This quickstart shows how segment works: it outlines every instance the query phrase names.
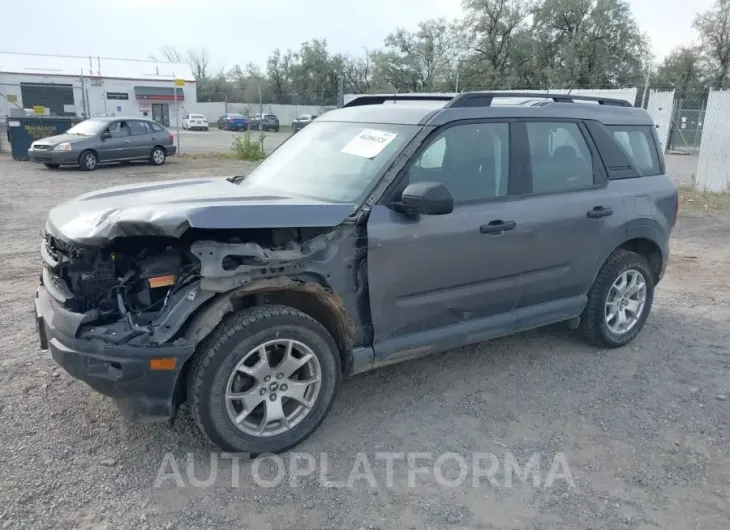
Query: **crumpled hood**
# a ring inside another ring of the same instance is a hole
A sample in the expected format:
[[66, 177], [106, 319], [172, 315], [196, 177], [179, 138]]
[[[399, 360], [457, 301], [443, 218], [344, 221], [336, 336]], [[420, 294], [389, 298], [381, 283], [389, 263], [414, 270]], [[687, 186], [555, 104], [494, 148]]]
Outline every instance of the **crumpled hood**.
[[103, 246], [118, 237], [151, 235], [179, 237], [190, 228], [213, 229], [302, 227], [327, 227], [339, 225], [354, 210], [355, 204], [330, 203], [298, 197], [290, 197], [276, 191], [251, 188], [232, 183], [224, 178], [202, 178], [169, 181], [109, 188], [79, 196], [52, 209], [49, 214], [46, 229], [51, 235], [64, 241], [93, 246]]

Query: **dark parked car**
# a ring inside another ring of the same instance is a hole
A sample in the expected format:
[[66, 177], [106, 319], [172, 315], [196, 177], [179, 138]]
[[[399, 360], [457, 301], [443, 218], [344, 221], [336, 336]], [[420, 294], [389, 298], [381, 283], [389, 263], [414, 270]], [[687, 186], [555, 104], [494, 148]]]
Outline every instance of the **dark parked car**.
[[100, 164], [123, 161], [146, 160], [155, 165], [163, 165], [167, 157], [176, 154], [173, 135], [165, 128], [155, 121], [136, 118], [93, 118], [79, 123], [61, 135], [41, 139], [33, 142], [28, 152], [30, 160], [43, 163], [50, 168], [57, 168], [62, 165], [77, 165], [84, 170], [92, 171]]
[[303, 114], [292, 122], [292, 128], [294, 133], [295, 133], [302, 129], [307, 125], [311, 123], [311, 122], [318, 117], [315, 115]]
[[539, 105], [493, 105], [493, 99], [534, 94], [462, 93], [449, 101], [435, 95], [419, 104], [396, 104], [413, 96], [363, 96], [321, 117], [288, 140], [247, 177], [183, 179], [111, 188], [63, 203], [50, 211], [40, 251], [44, 265], [34, 304], [40, 343], [66, 371], [116, 400], [125, 417], [138, 420], [162, 420], [174, 416], [181, 401], [188, 400], [196, 422], [214, 443], [227, 451], [257, 453], [285, 451], [310, 435], [329, 412], [342, 377], [412, 358], [565, 320], [592, 344], [605, 348], [621, 347], [634, 339], [645, 323], [669, 256], [669, 237], [677, 216], [677, 190], [668, 176], [654, 125], [647, 112], [624, 101], [547, 94]]
[[225, 114], [221, 116], [218, 120], [218, 128], [222, 130], [241, 131], [246, 131], [249, 127], [249, 122], [242, 114]]
[[[280, 127], [278, 117], [273, 114], [263, 114], [263, 131], [270, 131], [279, 132]], [[250, 125], [252, 130], [259, 130], [259, 125], [262, 121], [261, 114], [255, 114], [257, 115], [250, 120]]]

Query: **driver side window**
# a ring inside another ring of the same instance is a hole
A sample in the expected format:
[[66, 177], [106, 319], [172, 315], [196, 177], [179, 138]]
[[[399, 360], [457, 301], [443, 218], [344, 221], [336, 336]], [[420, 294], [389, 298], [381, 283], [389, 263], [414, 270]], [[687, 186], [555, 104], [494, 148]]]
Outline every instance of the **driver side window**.
[[125, 137], [129, 135], [129, 130], [126, 121], [119, 121], [121, 122], [116, 122], [109, 126], [108, 130], [112, 137], [112, 138], [116, 138]]
[[455, 204], [474, 203], [505, 196], [507, 192], [507, 183], [509, 172], [509, 123], [475, 123], [450, 127], [442, 131], [418, 157], [408, 171], [408, 183], [428, 181], [443, 183], [453, 195]]

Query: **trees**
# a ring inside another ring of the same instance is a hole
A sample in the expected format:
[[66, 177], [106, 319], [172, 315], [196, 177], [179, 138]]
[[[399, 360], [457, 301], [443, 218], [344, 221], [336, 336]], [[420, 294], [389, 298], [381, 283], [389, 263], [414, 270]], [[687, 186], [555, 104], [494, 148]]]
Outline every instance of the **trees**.
[[376, 76], [395, 90], [414, 92], [431, 92], [445, 89], [447, 82], [448, 74], [458, 56], [463, 49], [463, 33], [457, 23], [450, 23], [444, 18], [425, 20], [419, 24], [417, 30], [413, 32], [400, 28], [385, 38], [385, 50], [375, 54]]
[[[383, 92], [424, 92], [487, 89], [613, 88], [644, 85], [651, 61], [647, 39], [636, 23], [627, 0], [463, 0], [464, 20], [431, 19], [420, 22], [414, 30], [399, 28], [386, 36], [382, 49], [366, 50], [357, 55], [333, 53], [324, 39], [315, 39], [302, 43], [298, 50], [274, 50], [267, 59], [264, 71], [254, 65], [235, 67], [225, 74], [211, 72], [209, 52], [204, 46], [181, 53], [173, 47], [164, 47], [159, 51], [164, 60], [189, 62], [199, 82], [198, 94], [206, 98], [242, 98], [257, 104], [260, 90], [264, 102], [337, 105], [340, 90], [346, 93]], [[672, 86], [682, 95], [710, 83], [716, 88], [730, 88], [730, 0], [717, 0], [713, 8], [697, 17], [695, 23], [703, 46], [677, 49], [659, 66], [654, 85]]]
[[685, 46], [673, 50], [664, 60], [659, 67], [653, 84], [658, 87], [675, 89], [678, 99], [698, 99], [704, 96], [707, 74], [703, 66], [700, 48], [693, 46]]
[[639, 30], [626, 0], [544, 0], [534, 11], [536, 34], [541, 42], [545, 42], [545, 53], [540, 54], [540, 59], [535, 66], [542, 74], [544, 84], [569, 88], [637, 86], [643, 82], [649, 59], [647, 39]]
[[713, 72], [712, 79], [712, 87], [718, 89], [730, 88], [729, 74], [730, 70], [730, 0], [717, 0], [711, 9], [697, 16], [694, 22], [694, 26], [698, 31], [703, 48], [703, 55]]

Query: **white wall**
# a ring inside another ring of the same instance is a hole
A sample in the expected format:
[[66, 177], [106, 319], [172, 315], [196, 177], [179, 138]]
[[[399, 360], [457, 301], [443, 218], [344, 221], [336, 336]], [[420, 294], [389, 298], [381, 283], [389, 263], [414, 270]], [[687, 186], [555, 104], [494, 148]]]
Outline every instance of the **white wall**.
[[[73, 88], [76, 112], [80, 117], [84, 108], [84, 98], [88, 95], [88, 106], [91, 116], [112, 116], [145, 117], [143, 113], [147, 110], [147, 118], [151, 119], [151, 101], [135, 100], [134, 86], [161, 87], [173, 87], [173, 79], [163, 80], [158, 79], [150, 80], [144, 79], [140, 80], [103, 78], [92, 79], [85, 77], [83, 81], [85, 90], [82, 96], [82, 81], [80, 77], [13, 74], [0, 74], [0, 94], [5, 95], [12, 94], [17, 96], [17, 104], [23, 107], [20, 83], [48, 83], [71, 84]], [[185, 101], [179, 101], [180, 119], [197, 102], [197, 88], [195, 82], [186, 82], [184, 87], [180, 87]], [[129, 94], [129, 100], [107, 100], [106, 92], [124, 92]], [[9, 112], [8, 106], [13, 106], [4, 97], [0, 96], [0, 118], [4, 118]], [[169, 105], [170, 115], [170, 127], [175, 128], [175, 101], [159, 101]]]
[[663, 91], [652, 90], [649, 95], [647, 110], [652, 119], [657, 126], [657, 131], [661, 144], [663, 150], [666, 150], [669, 134], [671, 127], [674, 104], [675, 91]]
[[709, 95], [703, 128], [696, 178], [696, 185], [700, 190], [714, 192], [730, 192], [730, 166], [728, 162], [730, 150], [730, 129], [727, 125], [730, 121], [730, 91], [716, 91], [712, 90]]
[[[239, 113], [245, 116], [253, 116], [261, 111], [259, 104], [247, 103], [203, 102], [199, 102], [192, 107], [189, 112], [204, 114], [211, 125], [216, 122], [220, 116], [226, 113]], [[303, 114], [319, 115], [326, 111], [335, 107], [320, 106], [265, 104], [263, 106], [264, 113], [269, 113], [274, 114], [278, 117], [280, 125], [286, 126], [291, 125], [292, 121]]]

